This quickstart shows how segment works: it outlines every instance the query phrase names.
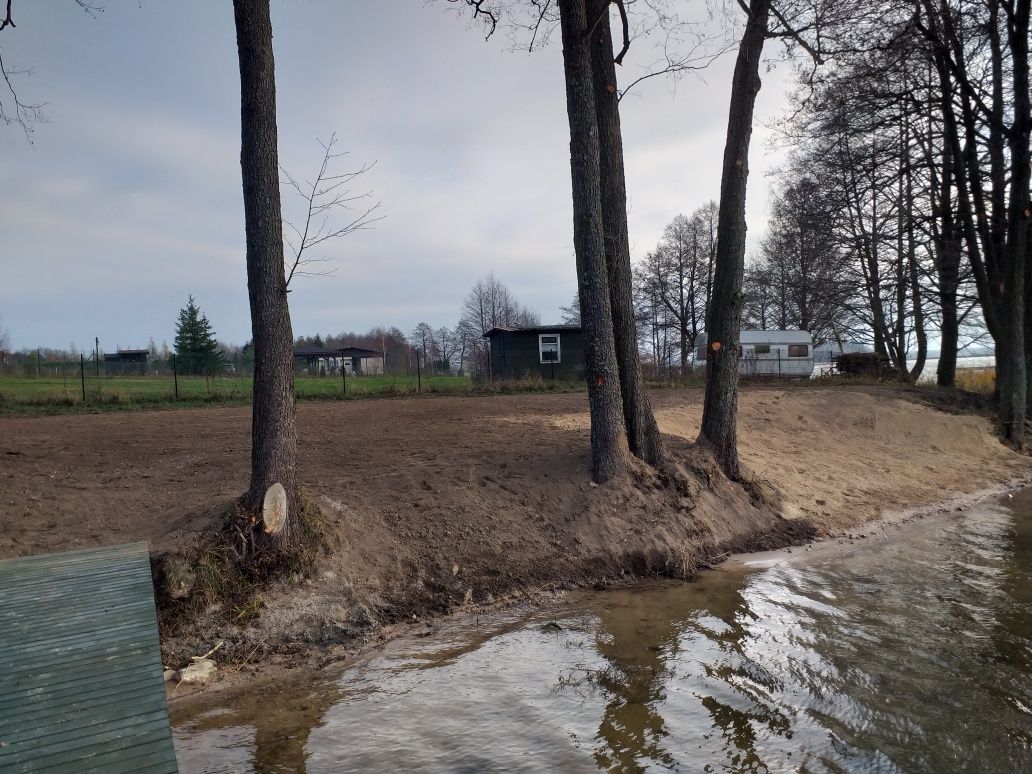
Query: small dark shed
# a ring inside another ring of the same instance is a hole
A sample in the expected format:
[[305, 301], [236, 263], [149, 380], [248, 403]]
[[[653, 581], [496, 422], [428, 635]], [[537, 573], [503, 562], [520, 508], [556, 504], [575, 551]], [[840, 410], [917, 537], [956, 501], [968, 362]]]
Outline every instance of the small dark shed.
[[495, 327], [483, 334], [490, 341], [491, 378], [514, 379], [537, 376], [547, 380], [556, 379], [571, 380], [583, 378], [585, 373], [582, 329], [578, 326], [566, 325], [554, 325], [519, 328]]
[[103, 357], [105, 362], [112, 363], [147, 363], [150, 350], [144, 349], [139, 350], [119, 350], [114, 353], [105, 353]]

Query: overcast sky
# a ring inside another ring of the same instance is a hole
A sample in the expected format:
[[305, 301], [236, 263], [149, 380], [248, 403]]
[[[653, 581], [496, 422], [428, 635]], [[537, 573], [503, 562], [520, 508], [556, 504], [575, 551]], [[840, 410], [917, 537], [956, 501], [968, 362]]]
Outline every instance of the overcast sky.
[[[172, 341], [177, 312], [191, 292], [223, 341], [242, 343], [250, 338], [244, 263], [243, 215], [239, 161], [239, 85], [231, 2], [203, 0], [170, 2], [106, 0], [103, 14], [89, 19], [69, 0], [14, 3], [16, 27], [0, 33], [5, 64], [33, 68], [34, 76], [16, 81], [24, 100], [47, 102], [48, 123], [37, 127], [30, 145], [16, 127], [0, 128], [0, 317], [14, 347], [91, 347], [96, 335], [106, 351]], [[356, 186], [373, 190], [386, 219], [329, 246], [334, 276], [296, 279], [290, 302], [295, 336], [396, 325], [406, 332], [423, 319], [436, 327], [455, 323], [462, 299], [475, 279], [491, 271], [549, 323], [575, 293], [567, 129], [559, 41], [533, 53], [517, 52], [502, 33], [485, 42], [482, 32], [438, 3], [308, 0], [273, 0], [281, 164], [300, 177], [313, 173], [322, 155], [316, 140], [335, 131], [353, 166], [377, 162]], [[727, 55], [698, 79], [651, 80], [622, 101], [633, 258], [653, 248], [668, 220], [717, 196], [733, 55]], [[765, 173], [781, 158], [767, 146], [770, 133], [760, 124], [754, 135], [748, 219], [752, 246], [765, 230], [770, 182]], [[784, 111], [785, 69], [766, 75], [756, 117], [765, 123]], [[645, 44], [633, 46], [620, 76], [628, 82], [657, 56]], [[284, 194], [285, 217], [296, 216], [299, 201]]]

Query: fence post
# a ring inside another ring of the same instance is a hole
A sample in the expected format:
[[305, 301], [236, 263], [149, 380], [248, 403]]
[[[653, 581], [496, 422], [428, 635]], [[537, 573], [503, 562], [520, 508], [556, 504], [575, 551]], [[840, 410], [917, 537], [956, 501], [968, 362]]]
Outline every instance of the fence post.
[[174, 393], [175, 401], [179, 399], [178, 383], [177, 364], [177, 357], [174, 353], [171, 357], [171, 360], [174, 378]]
[[343, 392], [346, 397], [347, 382], [346, 384], [346, 366], [344, 362], [344, 358], [342, 356], [341, 361], [341, 368], [343, 387]]
[[419, 349], [416, 349], [415, 354], [416, 358], [417, 374], [417, 392], [421, 392], [421, 376], [420, 353]]
[[84, 371], [84, 357], [80, 352], [80, 377], [81, 381], [82, 401], [84, 404], [86, 401], [86, 393]]

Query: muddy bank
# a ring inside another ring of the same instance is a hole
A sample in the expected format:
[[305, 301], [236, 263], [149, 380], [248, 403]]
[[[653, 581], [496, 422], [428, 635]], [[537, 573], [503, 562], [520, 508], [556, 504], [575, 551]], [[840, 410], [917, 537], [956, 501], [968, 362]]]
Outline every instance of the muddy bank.
[[[746, 389], [740, 410], [743, 462], [776, 489], [777, 509], [730, 485], [690, 450], [701, 418], [701, 390], [659, 391], [653, 395], [661, 428], [682, 462], [684, 475], [672, 482], [641, 469], [603, 487], [592, 487], [588, 475], [588, 418], [583, 394], [540, 395], [299, 405], [302, 465], [309, 495], [322, 511], [331, 548], [320, 557], [313, 578], [295, 579], [263, 592], [248, 610], [213, 610], [190, 626], [166, 631], [166, 657], [175, 664], [226, 639], [221, 655], [229, 663], [263, 660], [270, 652], [305, 653], [439, 613], [532, 591], [630, 574], [689, 574], [703, 562], [728, 552], [777, 546], [856, 527], [890, 510], [936, 502], [950, 493], [968, 492], [1027, 474], [1029, 462], [999, 445], [983, 417], [945, 413], [915, 402], [916, 393], [889, 388], [820, 388]], [[0, 557], [144, 539], [156, 553], [192, 551], [217, 508], [244, 489], [247, 480], [249, 410], [232, 409], [0, 420], [0, 522]]]
[[641, 581], [601, 593], [587, 590], [487, 614], [450, 616], [355, 660], [268, 672], [232, 688], [172, 701], [171, 712], [181, 771], [242, 770], [340, 771], [399, 770], [452, 771], [566, 770], [813, 771], [1026, 771], [1032, 758], [1032, 657], [1032, 490], [964, 504], [963, 510], [912, 520], [896, 532], [897, 518], [861, 528], [869, 536], [890, 527], [890, 539], [857, 538], [848, 554], [825, 552], [837, 539], [783, 555], [786, 564], [735, 572], [729, 560], [691, 584], [665, 580]]

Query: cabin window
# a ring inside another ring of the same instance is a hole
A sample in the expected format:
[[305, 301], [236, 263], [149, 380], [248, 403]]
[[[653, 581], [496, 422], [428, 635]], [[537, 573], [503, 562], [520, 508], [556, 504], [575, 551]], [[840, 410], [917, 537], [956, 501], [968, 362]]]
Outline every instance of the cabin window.
[[788, 357], [809, 357], [809, 345], [803, 344], [788, 344]]
[[770, 354], [771, 351], [770, 344], [756, 344], [754, 348], [755, 354]]
[[539, 354], [541, 363], [557, 363], [561, 362], [560, 336], [557, 334], [539, 334]]

